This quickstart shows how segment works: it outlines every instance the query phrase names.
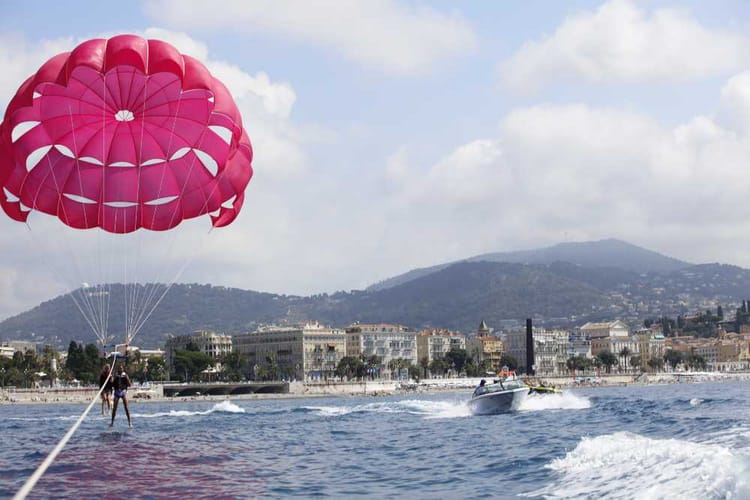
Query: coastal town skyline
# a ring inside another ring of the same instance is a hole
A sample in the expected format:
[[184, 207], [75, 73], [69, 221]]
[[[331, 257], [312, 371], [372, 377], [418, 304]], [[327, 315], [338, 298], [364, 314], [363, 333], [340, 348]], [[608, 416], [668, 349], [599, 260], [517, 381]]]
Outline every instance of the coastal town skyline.
[[[714, 4], [612, 0], [555, 4], [467, 5], [447, 7], [438, 3], [384, 2], [337, 8], [311, 2], [290, 9], [229, 2], [187, 4], [168, 1], [126, 5], [78, 2], [75, 17], [55, 6], [40, 10], [21, 2], [5, 2], [0, 27], [0, 60], [8, 62], [0, 80], [0, 106], [4, 109], [18, 86], [48, 58], [87, 39], [129, 33], [161, 39], [198, 58], [225, 81], [237, 99], [255, 151], [255, 172], [242, 213], [234, 225], [213, 232], [194, 254], [150, 257], [156, 266], [170, 259], [190, 262], [180, 280], [280, 293], [308, 294], [361, 288], [406, 271], [483, 253], [545, 247], [563, 241], [587, 241], [615, 237], [689, 262], [725, 262], [750, 268], [741, 207], [750, 190], [741, 180], [748, 143], [745, 93], [750, 39], [741, 30], [749, 15], [741, 2], [726, 1]], [[17, 313], [82, 283], [62, 282], [42, 261], [64, 268], [65, 258], [34, 243], [62, 229], [47, 217], [32, 218], [28, 227], [1, 217], [3, 254], [0, 284], [0, 318]], [[205, 220], [178, 227], [180, 250], [209, 230]]]

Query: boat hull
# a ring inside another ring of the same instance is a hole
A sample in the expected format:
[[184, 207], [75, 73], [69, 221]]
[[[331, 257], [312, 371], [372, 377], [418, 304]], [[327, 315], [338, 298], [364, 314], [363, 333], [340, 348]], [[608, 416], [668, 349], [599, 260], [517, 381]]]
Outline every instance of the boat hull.
[[473, 397], [469, 402], [469, 407], [473, 415], [490, 415], [503, 413], [518, 410], [528, 393], [528, 388], [523, 387], [502, 391], [487, 393]]

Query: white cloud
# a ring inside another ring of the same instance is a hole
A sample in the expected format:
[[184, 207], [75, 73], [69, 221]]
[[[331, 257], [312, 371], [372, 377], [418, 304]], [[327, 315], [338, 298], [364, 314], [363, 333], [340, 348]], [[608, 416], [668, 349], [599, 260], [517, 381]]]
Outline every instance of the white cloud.
[[[585, 240], [616, 237], [692, 261], [716, 260], [735, 263], [750, 262], [743, 245], [736, 244], [747, 219], [747, 201], [750, 197], [750, 182], [745, 182], [750, 154], [750, 135], [740, 134], [708, 116], [697, 116], [672, 128], [666, 127], [644, 114], [592, 107], [582, 104], [521, 107], [503, 117], [497, 138], [472, 141], [455, 149], [426, 168], [408, 158], [403, 149], [391, 158], [393, 163], [387, 170], [393, 194], [390, 202], [396, 212], [410, 214], [410, 224], [419, 240], [427, 241], [432, 262], [442, 262], [485, 252], [544, 246], [568, 239]], [[720, 109], [731, 102], [733, 110], [750, 107], [750, 79], [744, 74], [730, 80], [722, 95]], [[740, 113], [732, 124], [741, 131], [750, 127], [750, 114]]]
[[59, 53], [71, 50], [75, 45], [74, 39], [70, 37], [60, 38], [52, 40], [42, 40], [33, 44], [28, 42], [24, 37], [8, 33], [0, 33], [0, 66], [3, 70], [0, 74], [0, 109], [4, 110], [20, 85], [39, 68], [42, 63], [51, 57]]
[[429, 70], [440, 61], [470, 52], [477, 46], [476, 36], [467, 22], [457, 13], [447, 14], [424, 6], [385, 0], [339, 2], [332, 0], [290, 0], [283, 2], [267, 0], [244, 1], [240, 0], [216, 0], [211, 2], [175, 0], [162, 0], [144, 3], [145, 11], [154, 19], [180, 29], [208, 28], [218, 30], [233, 30], [239, 34], [262, 33], [297, 42], [319, 45], [338, 52], [353, 62], [390, 73], [403, 74], [421, 73]]
[[748, 57], [750, 43], [745, 36], [704, 27], [685, 12], [674, 9], [657, 9], [649, 13], [627, 0], [610, 0], [593, 12], [587, 11], [567, 17], [553, 34], [540, 40], [525, 43], [512, 57], [501, 65], [501, 72], [504, 82], [512, 88], [519, 90], [532, 90], [559, 79], [573, 77], [596, 83], [619, 82], [676, 82], [712, 76], [738, 70], [750, 61]]

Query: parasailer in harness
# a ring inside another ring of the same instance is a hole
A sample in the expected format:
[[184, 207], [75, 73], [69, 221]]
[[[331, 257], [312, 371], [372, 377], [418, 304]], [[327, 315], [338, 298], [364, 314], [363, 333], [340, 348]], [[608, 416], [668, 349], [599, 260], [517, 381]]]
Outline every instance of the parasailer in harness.
[[117, 410], [119, 400], [122, 399], [123, 404], [128, 421], [128, 427], [132, 427], [127, 398], [127, 390], [131, 383], [129, 377], [125, 371], [123, 363], [119, 362], [117, 369], [117, 374], [113, 376], [112, 384], [114, 391], [114, 404], [112, 410], [112, 414], [110, 426], [111, 428], [113, 425]]

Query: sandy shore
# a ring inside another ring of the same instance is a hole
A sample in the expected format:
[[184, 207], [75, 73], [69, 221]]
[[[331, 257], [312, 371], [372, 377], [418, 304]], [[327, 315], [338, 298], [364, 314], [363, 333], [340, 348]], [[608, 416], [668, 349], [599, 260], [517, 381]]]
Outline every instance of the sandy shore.
[[[129, 403], [134, 404], [161, 402], [180, 402], [236, 400], [258, 400], [325, 397], [380, 396], [400, 394], [431, 393], [451, 391], [468, 391], [477, 386], [480, 378], [457, 378], [455, 379], [425, 379], [417, 383], [403, 383], [388, 381], [378, 381], [339, 383], [305, 384], [299, 382], [289, 383], [289, 393], [275, 394], [205, 395], [183, 397], [164, 397], [161, 385], [155, 385], [149, 388], [132, 388], [129, 392]], [[631, 375], [604, 375], [600, 377], [589, 377], [593, 382], [589, 381], [578, 386], [572, 377], [539, 377], [545, 384], [563, 388], [580, 387], [599, 387], [603, 388], [616, 386], [739, 381], [750, 381], [750, 372], [724, 373], [702, 372], [688, 372], [686, 373], [666, 373]], [[44, 388], [24, 390], [0, 390], [0, 404], [67, 404], [74, 403], [87, 404], [96, 396], [98, 388]]]

